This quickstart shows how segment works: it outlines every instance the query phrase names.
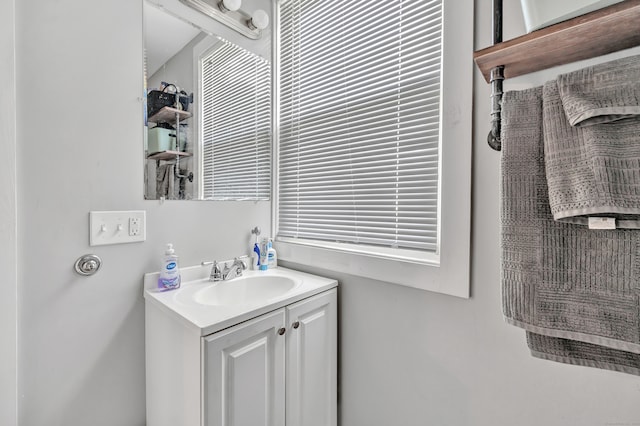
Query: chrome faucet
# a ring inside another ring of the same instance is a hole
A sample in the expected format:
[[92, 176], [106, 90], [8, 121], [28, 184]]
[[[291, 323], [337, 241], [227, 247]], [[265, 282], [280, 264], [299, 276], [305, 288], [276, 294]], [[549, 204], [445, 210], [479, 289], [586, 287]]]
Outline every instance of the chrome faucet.
[[238, 277], [242, 276], [242, 272], [247, 269], [248, 265], [246, 261], [241, 258], [247, 258], [247, 256], [238, 257], [234, 258], [232, 265], [229, 267], [225, 265], [225, 269], [222, 272], [222, 280], [229, 280]]
[[[212, 262], [202, 262], [202, 266], [208, 265], [212, 265], [209, 281], [216, 282], [230, 280], [234, 278], [242, 276], [242, 272], [248, 268], [248, 263], [244, 260], [249, 258], [245, 255], [233, 259], [233, 261], [230, 260], [221, 262], [216, 261]], [[230, 262], [234, 262], [229, 267]]]

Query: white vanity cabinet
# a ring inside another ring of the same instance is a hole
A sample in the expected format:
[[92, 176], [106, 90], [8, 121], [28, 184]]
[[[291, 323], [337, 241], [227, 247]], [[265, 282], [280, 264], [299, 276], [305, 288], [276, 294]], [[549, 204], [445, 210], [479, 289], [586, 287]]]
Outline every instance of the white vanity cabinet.
[[205, 426], [264, 426], [336, 426], [337, 364], [336, 348], [337, 340], [336, 289], [334, 289], [203, 338], [203, 389]]
[[286, 426], [337, 426], [337, 293], [334, 289], [317, 296], [306, 299], [287, 307], [288, 326], [286, 344]]
[[283, 308], [203, 338], [203, 417], [205, 426], [247, 425], [273, 426], [284, 425], [285, 413], [285, 312]]
[[[171, 294], [145, 293], [147, 426], [337, 426], [337, 290], [335, 281], [305, 274], [302, 278], [303, 285], [314, 285], [310, 291], [299, 285], [300, 293], [292, 298], [239, 315], [227, 315], [224, 307], [209, 307], [187, 312], [179, 290]], [[217, 310], [215, 314], [228, 319], [214, 323], [203, 322], [210, 310]], [[290, 274], [285, 269], [277, 274]]]

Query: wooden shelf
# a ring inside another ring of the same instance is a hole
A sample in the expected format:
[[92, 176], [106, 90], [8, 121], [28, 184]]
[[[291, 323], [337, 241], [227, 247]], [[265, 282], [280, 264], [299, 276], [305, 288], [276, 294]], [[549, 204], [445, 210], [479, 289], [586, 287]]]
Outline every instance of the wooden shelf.
[[577, 61], [591, 58], [640, 45], [640, 0], [628, 0], [533, 32], [526, 35], [474, 52], [474, 60], [488, 83], [491, 68], [504, 65], [504, 78], [510, 78]]
[[194, 154], [178, 151], [172, 151], [168, 150], [166, 151], [158, 152], [148, 156], [147, 159], [152, 160], [163, 160], [167, 161], [174, 160], [178, 157], [190, 157]]
[[176, 122], [176, 114], [178, 114], [180, 121], [191, 117], [192, 113], [174, 108], [170, 107], [164, 107], [152, 116], [148, 118], [148, 121], [155, 123], [164, 122], [172, 124]]

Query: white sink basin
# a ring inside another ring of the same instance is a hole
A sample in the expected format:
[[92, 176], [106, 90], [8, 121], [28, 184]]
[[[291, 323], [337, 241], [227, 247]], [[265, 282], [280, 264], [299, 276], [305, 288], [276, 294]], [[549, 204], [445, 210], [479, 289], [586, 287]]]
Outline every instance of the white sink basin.
[[244, 271], [243, 276], [227, 281], [209, 282], [210, 266], [181, 267], [182, 284], [179, 289], [161, 292], [157, 288], [158, 272], [145, 274], [144, 283], [144, 294], [149, 316], [156, 312], [150, 305], [158, 307], [165, 312], [176, 315], [189, 327], [194, 328], [199, 335], [204, 336], [238, 323], [285, 306], [337, 286], [336, 280], [321, 277], [280, 267], [266, 271]]
[[201, 304], [217, 306], [224, 305], [234, 305], [251, 304], [269, 300], [284, 294], [296, 287], [297, 283], [292, 278], [281, 276], [248, 276], [233, 279], [233, 280], [214, 283], [194, 293], [193, 297], [196, 302]]

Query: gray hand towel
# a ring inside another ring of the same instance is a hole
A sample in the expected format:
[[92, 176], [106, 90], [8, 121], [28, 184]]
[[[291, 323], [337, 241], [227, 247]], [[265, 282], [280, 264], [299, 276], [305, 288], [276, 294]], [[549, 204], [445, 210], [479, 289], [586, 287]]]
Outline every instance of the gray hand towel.
[[587, 126], [595, 124], [611, 122], [635, 116], [640, 115], [640, 56], [637, 55], [600, 64], [558, 76], [557, 80], [560, 94], [569, 123], [573, 126]]
[[603, 223], [615, 228], [640, 229], [640, 55], [591, 67], [561, 76], [544, 86], [544, 138], [545, 160], [551, 209], [554, 219], [576, 224], [596, 226]]
[[506, 92], [503, 99], [502, 156], [502, 287], [503, 311], [506, 321], [529, 331], [528, 342], [534, 356], [573, 364], [604, 368], [640, 375], [640, 231], [626, 230], [590, 230], [584, 227], [555, 221], [550, 209], [545, 167], [545, 154], [543, 148], [543, 91], [541, 87], [520, 92]]

